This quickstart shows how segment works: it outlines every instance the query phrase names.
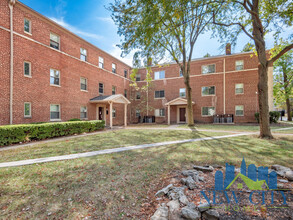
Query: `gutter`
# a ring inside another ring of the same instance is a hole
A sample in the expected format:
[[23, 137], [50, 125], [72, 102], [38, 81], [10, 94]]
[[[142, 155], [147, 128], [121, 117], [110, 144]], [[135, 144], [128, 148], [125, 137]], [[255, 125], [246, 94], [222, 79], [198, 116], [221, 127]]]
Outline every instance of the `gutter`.
[[16, 0], [11, 0], [9, 1], [10, 17], [10, 110], [9, 108], [10, 114], [10, 124], [13, 124], [13, 60], [14, 60], [13, 56], [14, 52], [13, 47], [13, 8], [16, 2]]

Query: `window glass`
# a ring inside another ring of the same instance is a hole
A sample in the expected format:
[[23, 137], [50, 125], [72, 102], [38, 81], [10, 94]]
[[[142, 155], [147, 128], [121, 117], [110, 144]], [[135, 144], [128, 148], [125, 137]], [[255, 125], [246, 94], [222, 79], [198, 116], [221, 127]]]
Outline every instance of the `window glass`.
[[80, 58], [82, 61], [86, 61], [87, 59], [87, 50], [82, 48], [80, 48], [80, 54], [81, 52], [80, 57]]
[[99, 94], [103, 94], [104, 92], [104, 84], [103, 83], [99, 83]]
[[213, 95], [215, 95], [215, 86], [211, 86], [207, 87], [202, 87], [202, 96]]
[[238, 116], [243, 116], [244, 114], [244, 106], [240, 105], [236, 106], [235, 107], [235, 115]]
[[100, 68], [104, 68], [104, 59], [101, 57], [99, 57], [99, 66]]
[[85, 78], [81, 78], [81, 90], [85, 90], [86, 92], [87, 88], [87, 79]]
[[159, 72], [155, 72], [155, 80], [162, 79], [166, 78], [165, 77], [165, 71], [157, 71]]
[[87, 117], [87, 107], [86, 106], [82, 106], [80, 109], [80, 118], [82, 119], [86, 119]]
[[235, 84], [235, 93], [238, 94], [243, 94], [244, 92], [244, 85], [242, 84]]
[[28, 33], [31, 33], [31, 24], [30, 20], [29, 20], [25, 18], [24, 21], [24, 31]]
[[136, 81], [141, 81], [141, 75], [140, 74], [136, 74]]
[[115, 73], [116, 73], [116, 64], [112, 63], [112, 72]]
[[50, 105], [50, 119], [60, 119], [60, 105]]
[[31, 66], [29, 62], [24, 62], [24, 75], [29, 76], [31, 75], [31, 71], [30, 68]]
[[31, 115], [31, 103], [25, 103], [24, 106], [24, 116], [26, 117], [30, 117]]
[[112, 117], [115, 118], [116, 116], [116, 109], [112, 109]]
[[116, 93], [116, 87], [114, 86], [112, 86], [112, 95], [115, 95]]
[[50, 34], [50, 47], [54, 48], [59, 50], [60, 38], [58, 35], [51, 33]]
[[60, 85], [60, 72], [58, 70], [50, 69], [50, 84], [53, 85]]
[[215, 73], [215, 64], [211, 64], [209, 65], [203, 65], [202, 68], [202, 74], [206, 74]]
[[141, 97], [141, 93], [137, 91], [136, 94], [136, 99], [140, 99]]
[[211, 116], [215, 114], [215, 107], [202, 107], [202, 115], [205, 116]]
[[243, 70], [244, 68], [244, 61], [242, 60], [238, 60], [237, 62], [236, 60], [236, 64], [235, 67], [236, 65], [236, 70]]
[[164, 98], [165, 97], [164, 92], [164, 90], [159, 90], [161, 91], [155, 91], [155, 98]]
[[179, 96], [182, 97], [186, 97], [186, 88], [180, 88], [179, 91]]

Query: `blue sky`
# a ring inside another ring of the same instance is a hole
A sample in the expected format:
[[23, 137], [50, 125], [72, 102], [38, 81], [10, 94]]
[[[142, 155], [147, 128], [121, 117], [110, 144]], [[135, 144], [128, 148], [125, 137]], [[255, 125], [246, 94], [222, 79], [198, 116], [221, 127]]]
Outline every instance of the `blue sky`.
[[[36, 0], [20, 0], [22, 2], [38, 12], [48, 17], [81, 37], [105, 51], [131, 65], [132, 61], [132, 56], [130, 55], [124, 58], [120, 58], [121, 51], [116, 45], [120, 43], [120, 38], [117, 33], [117, 29], [110, 16], [110, 12], [105, 9], [113, 0], [58, 0], [48, 0], [44, 1]], [[195, 45], [193, 58], [203, 57], [207, 53], [214, 55], [224, 54], [224, 51], [219, 49], [220, 45], [217, 39], [211, 39], [208, 33], [201, 36], [200, 37]], [[236, 47], [232, 48], [232, 53], [240, 52], [249, 39], [246, 36], [242, 35], [238, 40]]]

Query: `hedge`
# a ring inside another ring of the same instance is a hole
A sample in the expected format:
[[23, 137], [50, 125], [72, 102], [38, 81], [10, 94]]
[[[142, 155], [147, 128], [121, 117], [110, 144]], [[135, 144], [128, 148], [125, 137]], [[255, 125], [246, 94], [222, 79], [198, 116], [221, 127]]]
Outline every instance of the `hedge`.
[[104, 128], [106, 122], [102, 121], [73, 121], [71, 122], [58, 122], [54, 123], [34, 124], [9, 125], [5, 126], [0, 126], [0, 146], [3, 146], [22, 142], [26, 142], [34, 140], [41, 140], [51, 138], [64, 136], [96, 131]]
[[[270, 111], [269, 113], [270, 119], [270, 123], [277, 123], [280, 116], [280, 112], [276, 111]], [[258, 124], [259, 122], [259, 113], [255, 113], [255, 117]]]

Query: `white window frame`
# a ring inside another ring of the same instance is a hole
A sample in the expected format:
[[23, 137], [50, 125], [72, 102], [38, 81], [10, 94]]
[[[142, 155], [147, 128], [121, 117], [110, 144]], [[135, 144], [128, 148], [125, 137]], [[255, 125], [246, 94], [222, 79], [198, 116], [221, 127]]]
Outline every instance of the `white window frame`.
[[[216, 94], [216, 86], [212, 85], [210, 86], [205, 86], [201, 87], [201, 96], [215, 96]], [[206, 87], [210, 87], [208, 88], [213, 87], [214, 87], [214, 94], [212, 94], [204, 95], [202, 89]]]
[[[104, 68], [104, 58], [100, 56], [99, 57], [99, 68], [105, 69]], [[101, 66], [100, 67], [100, 65], [101, 65]]]
[[[80, 90], [82, 91], [86, 91], [87, 93], [88, 89], [88, 79], [84, 77], [80, 77]], [[82, 80], [83, 79], [85, 79], [86, 85], [85, 83], [86, 87], [86, 90], [85, 90], [81, 88]]]
[[113, 108], [112, 111], [112, 118], [116, 118], [116, 108]]
[[[24, 20], [24, 33], [30, 34], [31, 35], [32, 34], [31, 25], [31, 20], [25, 17]], [[29, 31], [28, 33], [25, 29], [25, 22], [26, 20], [29, 21]]]
[[[186, 88], [185, 88], [179, 88], [179, 96], [179, 97], [186, 98], [186, 93]], [[181, 90], [183, 90], [184, 89], [184, 94], [185, 94], [184, 96], [181, 96], [181, 92], [182, 94], [183, 92], [180, 91]]]
[[[61, 72], [60, 71], [56, 69], [50, 68], [50, 86], [61, 87]], [[51, 84], [51, 70], [58, 71], [59, 73], [59, 84], [58, 85], [54, 84]]]
[[[238, 71], [244, 70], [244, 60], [236, 60], [235, 63], [235, 70]], [[241, 61], [242, 63], [242, 69], [236, 69], [238, 68], [236, 67], [241, 65], [236, 65], [238, 64], [236, 63]]]
[[[165, 70], [161, 70], [163, 71], [156, 71], [154, 74], [154, 80], [161, 80], [166, 78], [165, 75]], [[161, 77], [161, 73], [164, 73], [164, 77], [162, 79]]]
[[[32, 115], [31, 110], [31, 102], [24, 102], [24, 116], [26, 118], [31, 118]], [[25, 113], [26, 113], [25, 110], [25, 105], [28, 104], [29, 104], [29, 113], [31, 114], [27, 115]]]
[[[201, 74], [203, 75], [207, 75], [216, 73], [216, 64], [214, 63], [210, 64], [202, 65], [201, 68]], [[207, 73], [203, 73], [203, 68], [206, 66], [210, 66], [213, 65], [215, 66], [214, 71], [215, 72]]]
[[[239, 117], [243, 117], [244, 115], [244, 105], [235, 105], [235, 116]], [[243, 108], [242, 112], [243, 110], [243, 114], [242, 115], [238, 115], [236, 114], [237, 112], [237, 107], [241, 107], [240, 106]]]
[[[235, 86], [235, 95], [240, 95], [244, 94], [244, 84], [242, 83], [236, 83]], [[242, 85], [242, 93], [238, 93], [236, 92], [237, 90], [237, 85]]]
[[[61, 121], [61, 105], [59, 104], [50, 104], [50, 110], [49, 108], [50, 112], [50, 121]], [[58, 105], [59, 107], [59, 119], [51, 119], [51, 105]]]
[[[27, 61], [24, 61], [23, 66], [24, 70], [23, 68], [24, 74], [24, 76], [27, 77], [31, 78], [32, 77], [31, 72], [31, 62]], [[25, 64], [28, 63], [29, 65], [29, 75], [26, 75], [25, 72]]]
[[[50, 47], [56, 50], [60, 50], [61, 46], [61, 42], [60, 37], [59, 35], [52, 32], [50, 32]], [[57, 36], [58, 38], [58, 42], [57, 42], [59, 46], [58, 49], [55, 48], [51, 46], [51, 34]]]
[[[155, 109], [155, 117], [165, 117], [165, 109], [163, 108], [161, 109]], [[162, 112], [163, 109], [164, 115], [161, 114]]]
[[[154, 90], [154, 99], [164, 99], [165, 97], [165, 90], [156, 90], [155, 92]], [[164, 97], [156, 97], [156, 91], [158, 92], [159, 91], [159, 92], [164, 91]]]
[[[80, 60], [86, 62], [87, 60], [87, 50], [83, 48], [80, 48]], [[85, 58], [85, 60], [82, 60], [82, 56], [86, 57]], [[85, 54], [82, 52], [85, 51]]]
[[[104, 95], [105, 89], [104, 83], [100, 82], [99, 83], [98, 89], [99, 95]], [[103, 93], [100, 93], [100, 84], [104, 85], [103, 86]]]
[[[87, 106], [81, 106], [80, 109], [80, 119], [83, 120], [87, 120], [88, 119], [88, 115]], [[83, 113], [82, 110], [82, 108], [85, 108], [86, 116], [87, 117], [83, 118], [81, 117], [81, 113]]]
[[[203, 106], [203, 107], [201, 107], [201, 115], [202, 117], [212, 117], [213, 115], [203, 115], [203, 108], [214, 108], [214, 115], [216, 113], [216, 107], [213, 106]], [[209, 110], [209, 109], [208, 109]], [[209, 112], [209, 111], [208, 112]]]
[[117, 74], [117, 65], [114, 63], [112, 63], [112, 73]]

